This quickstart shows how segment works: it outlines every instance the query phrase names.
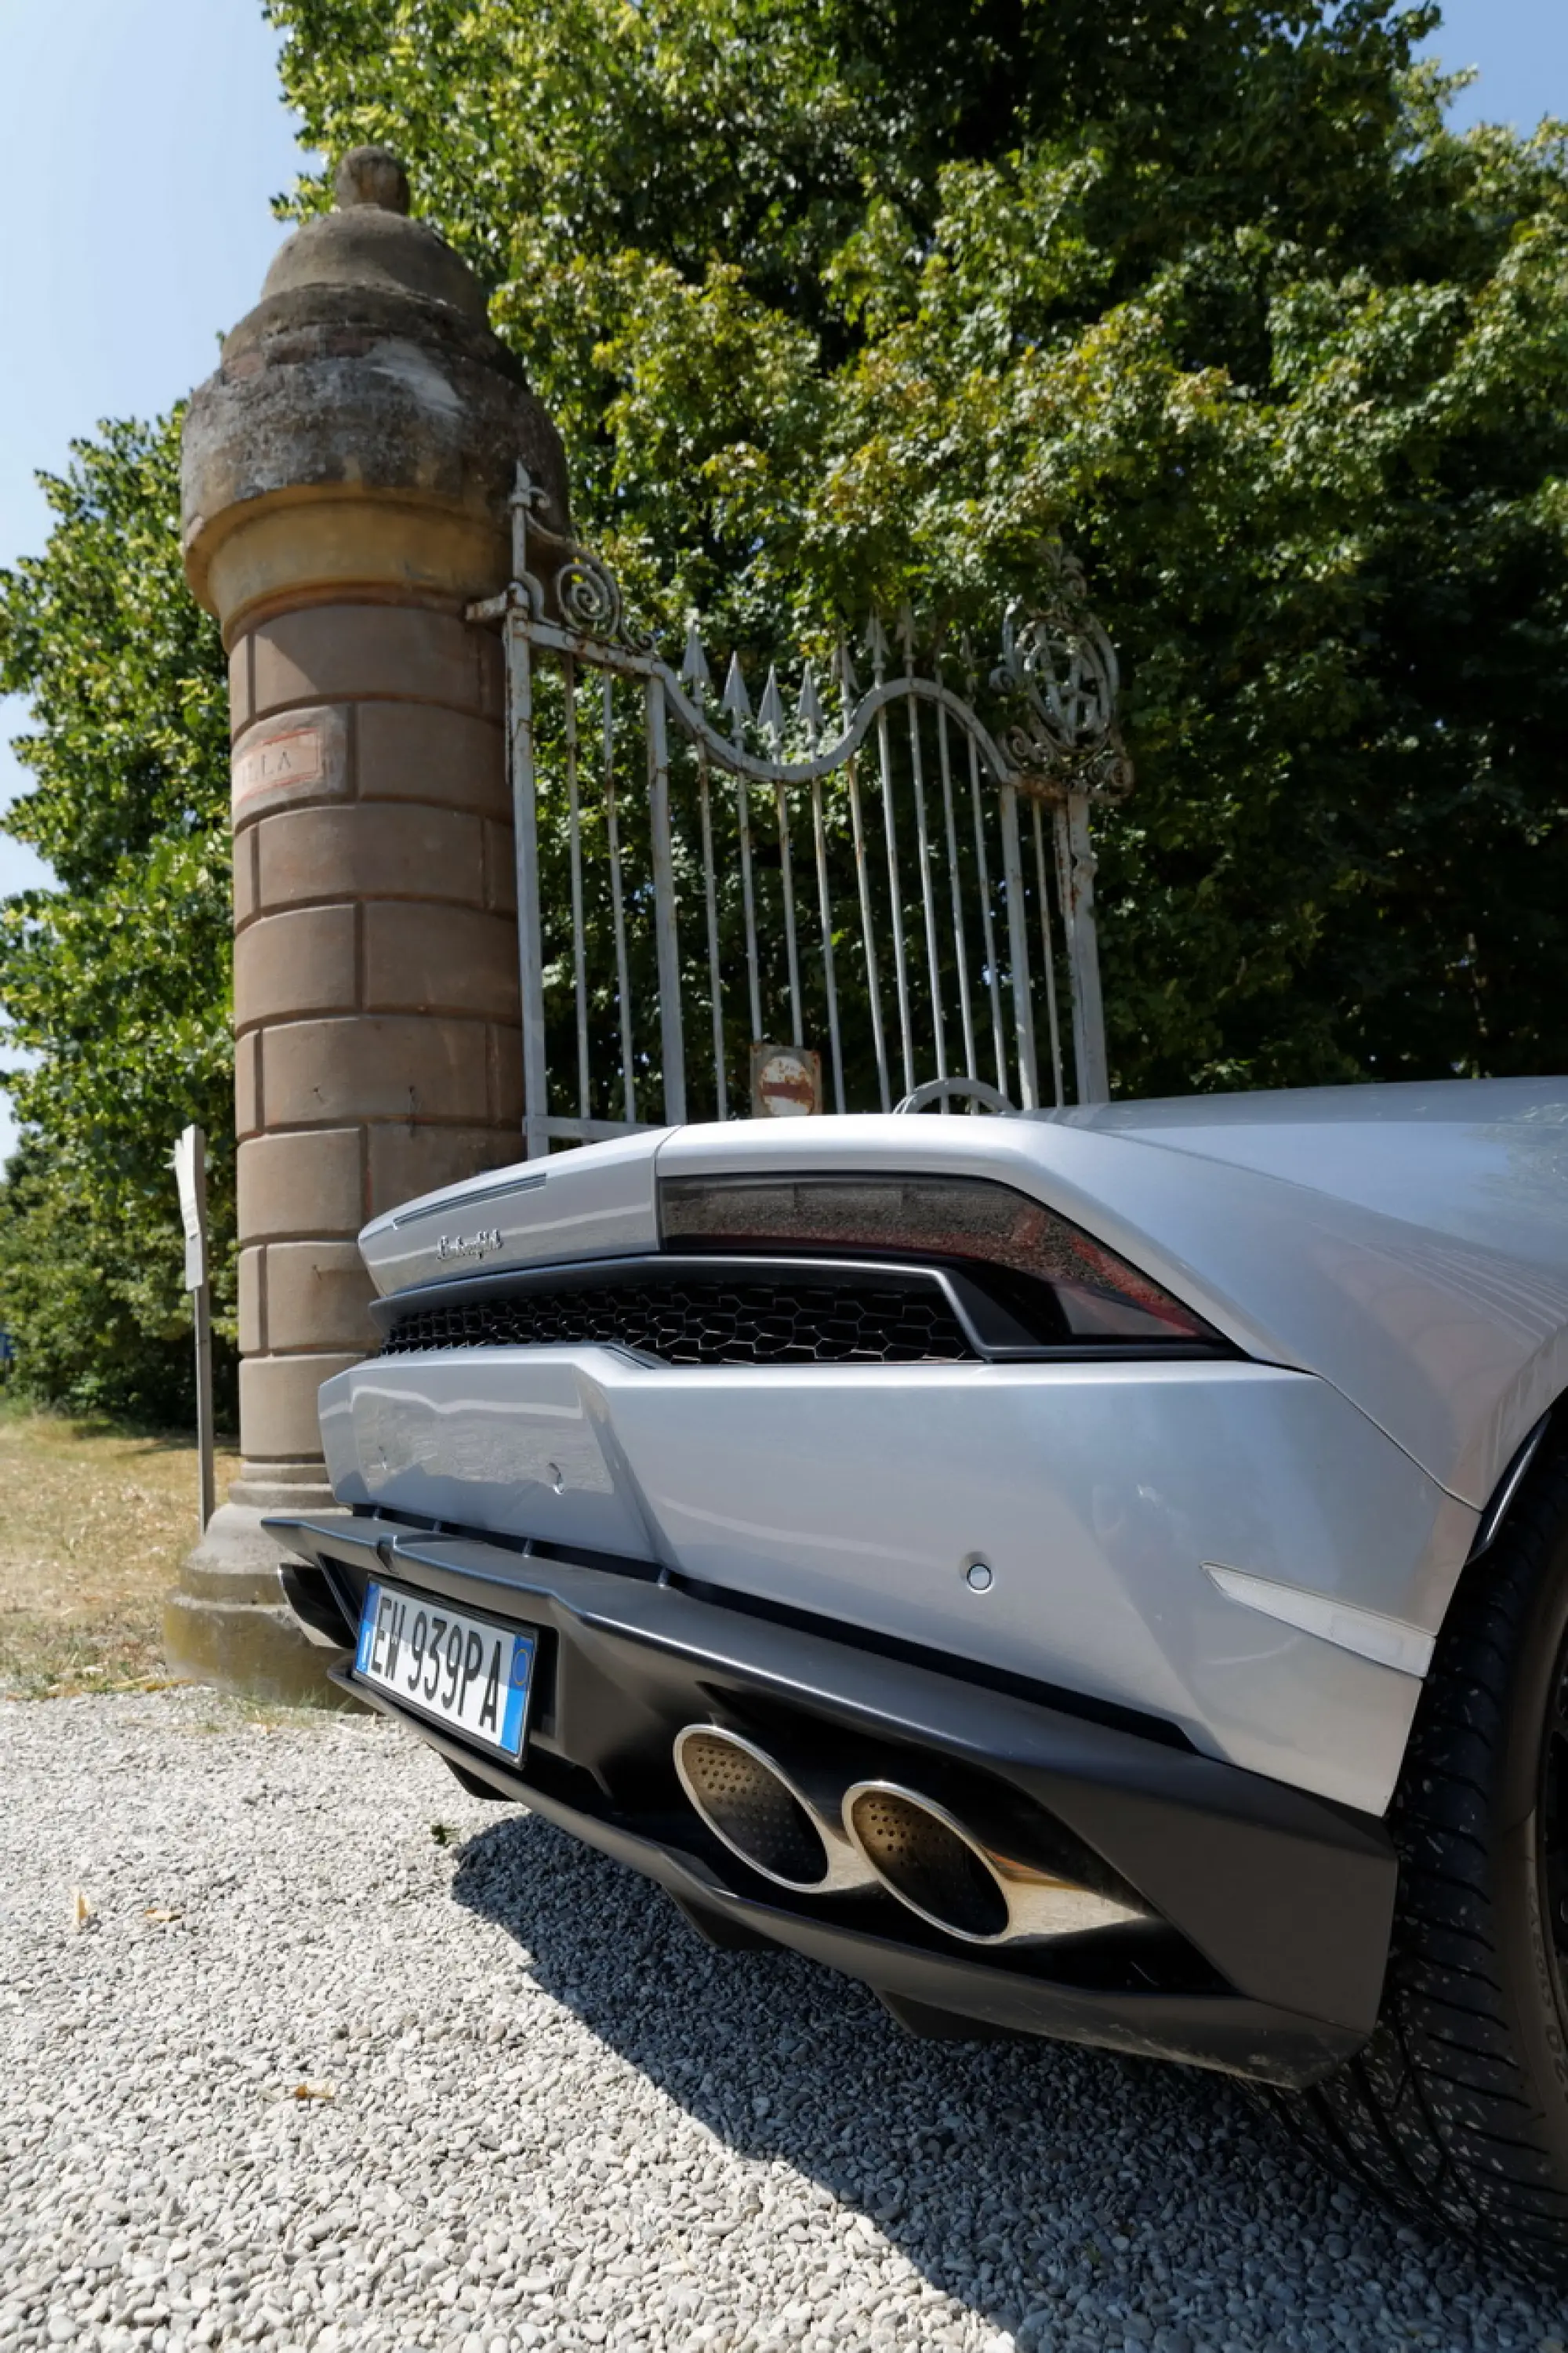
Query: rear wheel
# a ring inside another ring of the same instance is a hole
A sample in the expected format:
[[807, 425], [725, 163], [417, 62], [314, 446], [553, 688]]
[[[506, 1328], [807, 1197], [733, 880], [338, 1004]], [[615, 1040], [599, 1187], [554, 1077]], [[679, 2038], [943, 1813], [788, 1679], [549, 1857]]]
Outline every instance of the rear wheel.
[[1438, 1645], [1389, 1822], [1400, 1856], [1400, 1888], [1382, 2016], [1367, 2050], [1331, 2080], [1286, 2107], [1321, 2155], [1412, 2216], [1453, 2227], [1540, 2277], [1568, 2283], [1568, 1451], [1561, 1443], [1533, 1467], [1496, 1544], [1466, 1572]]

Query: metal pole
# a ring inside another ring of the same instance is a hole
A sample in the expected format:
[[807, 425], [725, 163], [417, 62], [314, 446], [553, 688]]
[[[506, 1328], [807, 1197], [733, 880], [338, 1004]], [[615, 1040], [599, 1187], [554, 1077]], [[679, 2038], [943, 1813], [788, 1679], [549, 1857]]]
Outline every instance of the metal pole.
[[1087, 1104], [1109, 1100], [1108, 1066], [1093, 889], [1096, 862], [1090, 840], [1089, 795], [1078, 790], [1068, 794], [1065, 807], [1058, 811], [1058, 848], [1063, 887], [1061, 893], [1072, 981], [1074, 1043], [1078, 1101]]
[[890, 744], [886, 706], [877, 712], [877, 727], [889, 888], [897, 996], [905, 1093], [912, 1092], [915, 1084], [913, 1050], [903, 911], [899, 871]]
[[852, 754], [846, 762], [868, 997], [881, 1111], [890, 1113], [892, 1100], [875, 949], [873, 907], [856, 758]]
[[976, 744], [972, 734], [967, 739], [976, 860], [979, 878], [985, 970], [992, 1018], [993, 1047], [995, 1060], [998, 1090], [1005, 1096], [1009, 1092], [1010, 1083], [1005, 1044], [994, 921], [991, 878], [985, 841], [984, 815]]
[[524, 1088], [524, 1158], [550, 1153], [547, 1131], [548, 1092], [537, 828], [537, 791], [534, 761], [531, 653], [520, 614], [514, 608], [507, 617], [506, 645], [510, 707], [509, 765], [513, 805]]
[[184, 1284], [193, 1300], [199, 1476], [198, 1503], [198, 1535], [204, 1535], [216, 1506], [210, 1317], [210, 1298], [207, 1277], [207, 1218], [205, 1133], [195, 1124], [183, 1131], [175, 1145], [173, 1157], [184, 1236]]
[[938, 705], [940, 761], [961, 1021], [967, 1075], [973, 1080], [978, 1077], [971, 992], [948, 730], [948, 716], [945, 705]]
[[564, 690], [564, 743], [568, 795], [570, 871], [574, 938], [574, 975], [577, 1039], [579, 1116], [585, 1121], [591, 1114], [590, 1065], [584, 921], [583, 852], [578, 765], [576, 704], [577, 676], [575, 661], [568, 656], [561, 665]]
[[665, 696], [662, 681], [656, 673], [647, 681], [646, 700], [655, 923], [665, 1124], [681, 1125], [687, 1118], [677, 913], [669, 801], [669, 781]]
[[1065, 1104], [1063, 1067], [1047, 863], [1044, 843], [1041, 803], [1037, 797], [1032, 801], [1032, 812], [1037, 900], [1047, 996], [1055, 1103], [1059, 1108]]
[[791, 1001], [792, 1043], [798, 1048], [804, 1044], [804, 1021], [793, 879], [793, 864], [787, 791], [782, 784], [775, 788], [780, 846], [781, 875], [786, 944], [786, 963]]
[[216, 1509], [215, 1445], [209, 1287], [205, 1281], [193, 1293], [196, 1387], [197, 1443], [199, 1464], [199, 1508], [198, 1533], [204, 1535]]
[[716, 1100], [715, 1117], [721, 1122], [728, 1118], [725, 1042], [721, 968], [710, 802], [710, 759], [707, 745], [699, 740], [696, 749], [706, 907]]
[[[937, 1076], [947, 1077], [945, 1034], [937, 923], [920, 727], [918, 702], [911, 693], [908, 705], [911, 771], [917, 818], [917, 841], [934, 1037]], [[950, 1107], [944, 1097], [938, 1108], [946, 1116]]]
[[1071, 955], [1074, 959], [1074, 1061], [1079, 1064], [1079, 1103], [1105, 1103], [1112, 1092], [1104, 1045], [1104, 1003], [1100, 993], [1100, 941], [1095, 925], [1095, 856], [1090, 842], [1088, 793], [1068, 793], [1067, 799], [1067, 847], [1074, 928], [1071, 932]]
[[811, 786], [825, 989], [826, 995], [836, 1109], [840, 1115], [845, 1112], [844, 1074], [836, 978], [826, 825], [820, 778], [814, 778]]
[[736, 771], [737, 815], [745, 934], [752, 1042], [761, 1042], [763, 1033], [761, 997], [759, 951], [756, 921], [749, 806], [746, 781], [742, 772]]
[[637, 1105], [632, 1009], [622, 870], [616, 794], [613, 681], [611, 670], [605, 670], [602, 681], [602, 725], [604, 790], [616, 963], [625, 1121], [628, 1125], [637, 1122]]
[[1022, 1109], [1032, 1110], [1038, 1105], [1038, 1086], [1016, 786], [1004, 785], [1000, 797], [1005, 883], [1006, 898], [1010, 957]]

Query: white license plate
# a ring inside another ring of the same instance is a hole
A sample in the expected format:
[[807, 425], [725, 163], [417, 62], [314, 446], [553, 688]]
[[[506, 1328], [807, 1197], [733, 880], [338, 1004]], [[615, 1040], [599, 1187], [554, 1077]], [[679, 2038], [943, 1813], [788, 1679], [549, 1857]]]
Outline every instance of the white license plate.
[[475, 1743], [514, 1758], [521, 1757], [537, 1638], [374, 1581], [365, 1594], [354, 1664], [355, 1675], [411, 1710], [459, 1732]]

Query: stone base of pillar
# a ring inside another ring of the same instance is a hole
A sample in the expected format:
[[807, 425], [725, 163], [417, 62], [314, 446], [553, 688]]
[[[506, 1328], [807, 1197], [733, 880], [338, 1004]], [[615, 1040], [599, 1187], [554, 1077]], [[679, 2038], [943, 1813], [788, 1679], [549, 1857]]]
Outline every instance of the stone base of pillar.
[[179, 1582], [164, 1602], [163, 1632], [165, 1656], [174, 1675], [265, 1701], [335, 1709], [357, 1709], [359, 1704], [326, 1679], [331, 1653], [310, 1637], [286, 1604], [279, 1577], [279, 1546], [260, 1525], [267, 1511], [336, 1509], [317, 1463], [315, 1480], [268, 1477], [237, 1481], [199, 1543], [182, 1563]]
[[250, 1507], [261, 1513], [336, 1511], [339, 1507], [325, 1477], [325, 1465], [320, 1456], [298, 1461], [254, 1461], [241, 1457], [240, 1478], [231, 1482], [228, 1493], [230, 1504]]

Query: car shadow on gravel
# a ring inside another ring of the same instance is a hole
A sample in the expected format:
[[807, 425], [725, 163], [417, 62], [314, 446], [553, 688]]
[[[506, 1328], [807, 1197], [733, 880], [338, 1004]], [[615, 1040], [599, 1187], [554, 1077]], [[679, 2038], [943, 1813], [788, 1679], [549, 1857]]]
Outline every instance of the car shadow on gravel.
[[716, 1952], [703, 1944], [658, 1890], [534, 1817], [511, 1814], [467, 1841], [453, 1884], [458, 1902], [513, 1936], [534, 1981], [743, 2158], [784, 2160], [865, 2217], [936, 2286], [1040, 2353], [1149, 2345], [1161, 2353], [1224, 2346], [1285, 2353], [1365, 2344], [1537, 2346], [1564, 2330], [1561, 2305], [1477, 2264], [1456, 2242], [1403, 2226], [1315, 2167], [1258, 2096], [1219, 2076], [1041, 2042], [922, 2042], [905, 2034], [863, 1987], [791, 1955]]

